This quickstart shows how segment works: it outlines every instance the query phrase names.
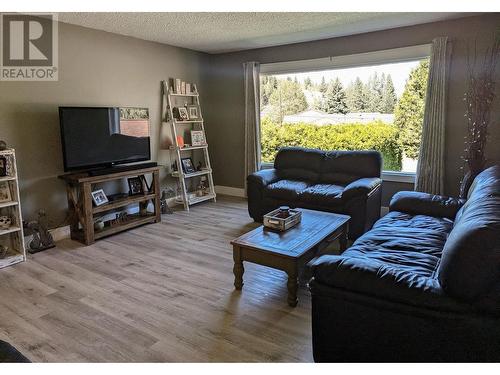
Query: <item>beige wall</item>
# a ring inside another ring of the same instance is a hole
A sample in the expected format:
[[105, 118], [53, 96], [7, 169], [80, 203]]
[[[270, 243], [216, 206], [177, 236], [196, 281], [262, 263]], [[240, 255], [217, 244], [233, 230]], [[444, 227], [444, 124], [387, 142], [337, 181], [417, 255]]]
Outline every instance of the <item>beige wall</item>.
[[[178, 77], [198, 84], [203, 94], [203, 67], [207, 66], [207, 55], [188, 50], [76, 26], [61, 23], [59, 27], [59, 82], [0, 82], [0, 137], [17, 150], [23, 213], [25, 219], [34, 219], [39, 208], [46, 209], [51, 220], [51, 226], [57, 226], [63, 223], [67, 207], [64, 184], [56, 177], [63, 173], [63, 165], [59, 131], [58, 105], [92, 106], [136, 106], [149, 108], [152, 134], [152, 158], [163, 164], [170, 165], [169, 152], [160, 145], [168, 132], [161, 133], [160, 118], [160, 81], [172, 77]], [[167, 179], [163, 173], [163, 185], [168, 184]]]
[[[259, 49], [211, 56], [209, 112], [205, 114], [208, 121], [207, 136], [211, 146], [212, 164], [215, 171], [214, 176], [216, 184], [243, 188], [244, 176], [244, 99], [242, 63], [246, 61], [257, 61], [264, 63], [319, 58], [330, 56], [351, 54], [430, 43], [433, 38], [439, 36], [448, 36], [453, 44], [453, 51], [450, 74], [446, 132], [446, 193], [457, 194], [461, 173], [460, 169], [461, 165], [460, 157], [463, 150], [463, 138], [465, 134], [463, 95], [465, 88], [465, 64], [466, 42], [477, 37], [478, 47], [482, 48], [492, 40], [493, 32], [497, 30], [500, 24], [500, 14], [497, 13], [415, 26], [311, 42]], [[491, 136], [487, 152], [488, 157], [494, 162], [499, 162], [500, 156], [499, 101], [496, 102], [496, 110], [491, 118], [496, 121], [490, 132]], [[384, 203], [386, 204], [393, 193], [399, 189], [408, 189], [411, 185], [406, 184], [384, 183]]]

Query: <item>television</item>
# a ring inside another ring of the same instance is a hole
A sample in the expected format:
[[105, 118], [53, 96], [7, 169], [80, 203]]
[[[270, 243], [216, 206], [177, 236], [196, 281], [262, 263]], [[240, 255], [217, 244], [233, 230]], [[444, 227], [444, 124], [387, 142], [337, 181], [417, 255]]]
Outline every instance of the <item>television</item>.
[[102, 167], [110, 167], [116, 164], [130, 163], [149, 160], [151, 156], [150, 151], [150, 136], [149, 113], [147, 108], [94, 107], [59, 107], [60, 128], [65, 172], [82, 169], [90, 169]]

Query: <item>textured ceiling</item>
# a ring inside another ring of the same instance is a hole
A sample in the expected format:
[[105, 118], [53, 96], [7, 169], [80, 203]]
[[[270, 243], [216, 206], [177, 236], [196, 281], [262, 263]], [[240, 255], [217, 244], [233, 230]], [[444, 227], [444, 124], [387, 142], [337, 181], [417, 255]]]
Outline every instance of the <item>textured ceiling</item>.
[[60, 21], [138, 38], [210, 53], [217, 53], [287, 44], [361, 33], [461, 17], [467, 14], [459, 13], [263, 13], [258, 12], [250, 13], [204, 13], [200, 12], [186, 13], [168, 12], [170, 13], [58, 13]]

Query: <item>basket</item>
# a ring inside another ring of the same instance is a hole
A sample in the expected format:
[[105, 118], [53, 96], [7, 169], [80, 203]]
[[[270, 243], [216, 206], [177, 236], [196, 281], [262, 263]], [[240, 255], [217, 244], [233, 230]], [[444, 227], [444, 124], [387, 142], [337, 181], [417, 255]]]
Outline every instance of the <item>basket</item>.
[[281, 209], [277, 209], [263, 216], [263, 225], [268, 228], [279, 231], [285, 231], [300, 223], [301, 219], [301, 211], [292, 209], [288, 209], [288, 216], [283, 218]]

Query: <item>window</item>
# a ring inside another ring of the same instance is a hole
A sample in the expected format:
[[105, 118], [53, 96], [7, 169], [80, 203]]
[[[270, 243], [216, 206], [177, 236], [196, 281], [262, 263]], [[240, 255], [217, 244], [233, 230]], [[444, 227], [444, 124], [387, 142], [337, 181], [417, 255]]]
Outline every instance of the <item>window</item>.
[[429, 46], [425, 45], [341, 57], [261, 65], [261, 159], [264, 164], [272, 162], [279, 148], [283, 146], [301, 146], [309, 148], [351, 150], [376, 149], [383, 155], [383, 171], [415, 173], [420, 143], [429, 63]]

